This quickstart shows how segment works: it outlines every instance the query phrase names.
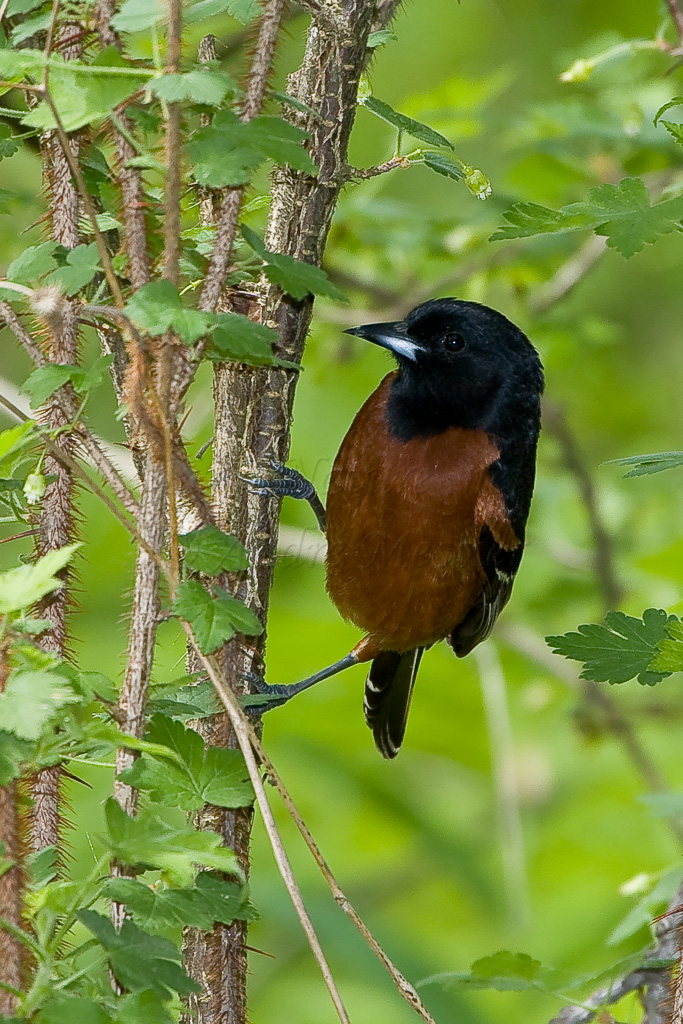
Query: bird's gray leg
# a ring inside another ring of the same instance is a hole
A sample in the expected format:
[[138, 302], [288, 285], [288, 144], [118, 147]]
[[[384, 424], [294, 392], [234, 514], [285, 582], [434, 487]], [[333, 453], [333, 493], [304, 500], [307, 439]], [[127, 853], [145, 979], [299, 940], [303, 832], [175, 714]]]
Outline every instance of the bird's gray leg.
[[240, 700], [246, 710], [261, 713], [284, 704], [294, 696], [321, 681], [335, 675], [356, 664], [362, 659], [353, 651], [343, 658], [296, 683], [287, 685], [278, 684], [268, 685], [257, 673], [247, 673], [242, 677], [256, 690], [256, 694], [248, 695]]
[[288, 497], [307, 501], [315, 514], [320, 530], [325, 534], [326, 526], [326, 517], [325, 508], [313, 484], [299, 472], [276, 461], [272, 461], [270, 465], [274, 472], [274, 476], [266, 478], [240, 474], [240, 478], [250, 485], [256, 492], [282, 497]]

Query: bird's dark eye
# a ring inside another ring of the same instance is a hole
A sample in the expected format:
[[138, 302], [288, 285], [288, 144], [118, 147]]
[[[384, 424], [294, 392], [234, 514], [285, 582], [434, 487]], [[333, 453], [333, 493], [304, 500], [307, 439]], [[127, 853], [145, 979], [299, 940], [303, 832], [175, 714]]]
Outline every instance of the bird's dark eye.
[[465, 346], [465, 339], [461, 333], [453, 331], [446, 334], [441, 338], [442, 347], [449, 352], [457, 352], [462, 350]]

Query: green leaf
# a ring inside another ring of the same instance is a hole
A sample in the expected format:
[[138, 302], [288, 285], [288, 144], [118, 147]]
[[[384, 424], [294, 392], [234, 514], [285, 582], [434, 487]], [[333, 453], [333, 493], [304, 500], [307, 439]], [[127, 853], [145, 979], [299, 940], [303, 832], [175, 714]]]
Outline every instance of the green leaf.
[[30, 881], [31, 889], [36, 890], [43, 888], [55, 879], [58, 873], [58, 860], [59, 852], [56, 846], [51, 845], [30, 854], [25, 858], [25, 865]]
[[398, 129], [430, 145], [447, 148], [453, 150], [453, 145], [445, 136], [426, 125], [396, 111], [387, 104], [370, 95], [360, 101], [361, 105], [382, 120]]
[[683, 622], [673, 619], [666, 627], [664, 637], [658, 642], [656, 654], [650, 664], [650, 669], [667, 674], [683, 671]]
[[28, 285], [33, 283], [55, 269], [56, 263], [53, 254], [57, 246], [57, 241], [48, 241], [25, 249], [7, 268], [7, 279], [19, 284]]
[[84, 996], [73, 996], [54, 999], [48, 999], [35, 1018], [38, 1024], [72, 1024], [76, 1021], [80, 1024], [110, 1024], [110, 1018], [100, 1004], [91, 999]]
[[653, 671], [650, 666], [658, 651], [659, 644], [667, 636], [667, 626], [677, 621], [675, 616], [668, 615], [665, 611], [651, 608], [644, 611], [642, 619], [632, 617], [621, 612], [610, 612], [605, 617], [606, 625], [592, 624], [579, 626], [578, 631], [559, 636], [546, 636], [546, 641], [555, 652], [571, 659], [585, 662], [580, 677], [597, 682], [623, 683], [635, 676], [642, 685], [654, 685], [667, 675], [668, 671]]
[[344, 296], [329, 279], [322, 269], [284, 254], [273, 253], [267, 250], [263, 241], [256, 232], [245, 225], [241, 225], [242, 234], [249, 245], [265, 262], [264, 273], [271, 282], [280, 285], [285, 292], [297, 300], [302, 300], [309, 294], [323, 295], [338, 301], [346, 301]]
[[143, 808], [135, 818], [128, 817], [113, 798], [108, 798], [104, 806], [107, 831], [106, 837], [107, 845], [113, 855], [124, 863], [141, 864], [161, 870], [175, 885], [190, 886], [198, 864], [243, 879], [243, 872], [238, 859], [233, 852], [224, 846], [219, 835], [209, 830], [195, 831], [190, 826], [176, 827], [170, 825], [152, 811]]
[[190, 623], [200, 648], [204, 654], [209, 654], [229, 639], [238, 631], [250, 635], [258, 635], [262, 630], [262, 626], [254, 614], [244, 604], [217, 587], [216, 597], [208, 593], [196, 580], [183, 581], [178, 587], [172, 612]]
[[161, 757], [143, 756], [137, 759], [131, 768], [120, 774], [121, 780], [132, 786], [149, 792], [152, 800], [167, 806], [177, 806], [185, 810], [198, 810], [206, 803], [233, 808], [251, 805], [254, 796], [243, 757], [239, 751], [226, 748], [210, 747], [205, 749], [203, 740], [195, 731], [164, 715], [156, 714], [151, 720], [147, 736], [148, 741], [170, 748], [177, 757], [172, 761]]
[[40, 598], [62, 586], [64, 582], [55, 575], [65, 567], [80, 544], [72, 544], [50, 552], [31, 565], [23, 565], [0, 574], [0, 614], [22, 610], [37, 602]]
[[661, 123], [678, 144], [683, 145], [683, 124], [673, 122], [666, 120], [662, 120]]
[[174, 1018], [164, 1004], [161, 997], [150, 989], [138, 993], [128, 994], [116, 1001], [116, 1011], [111, 1024], [142, 1024], [174, 1024]]
[[260, 8], [257, 0], [225, 0], [225, 8], [228, 13], [244, 24], [246, 24], [255, 18], [260, 12]]
[[255, 915], [248, 903], [245, 889], [237, 884], [226, 881], [208, 872], [200, 872], [192, 888], [176, 889], [151, 888], [137, 881], [126, 879], [109, 879], [104, 885], [102, 894], [125, 905], [139, 926], [151, 932], [187, 926], [199, 928], [206, 931], [211, 930], [216, 922], [230, 925], [235, 919], [253, 920]]
[[5, 732], [0, 728], [0, 786], [6, 786], [21, 774], [22, 764], [31, 760], [34, 753], [34, 747], [26, 741], [20, 739], [12, 733]]
[[81, 908], [76, 915], [104, 948], [113, 973], [122, 986], [130, 992], [141, 992], [151, 989], [162, 998], [170, 998], [173, 991], [183, 996], [200, 991], [200, 986], [187, 975], [180, 965], [180, 952], [168, 939], [149, 934], [141, 929], [129, 919], [124, 920], [119, 933], [109, 919], [91, 910]]
[[0, 432], [0, 464], [10, 457], [16, 454], [28, 445], [33, 443], [34, 439], [35, 422], [31, 420]]
[[0, 125], [0, 159], [11, 157], [15, 153], [21, 148], [21, 142], [17, 137], [13, 135], [11, 128], [5, 122]]
[[438, 152], [427, 152], [423, 154], [422, 161], [426, 166], [440, 174], [455, 180], [463, 180], [465, 176], [461, 168], [446, 156]]
[[168, 280], [152, 281], [145, 285], [132, 295], [125, 308], [125, 312], [136, 325], [153, 336], [160, 336], [172, 328], [187, 344], [192, 344], [210, 331], [214, 321], [212, 315], [195, 310], [183, 308], [178, 291]]
[[280, 361], [273, 355], [272, 346], [280, 339], [277, 331], [264, 325], [256, 323], [245, 316], [231, 312], [217, 314], [215, 318], [216, 326], [213, 332], [207, 357], [215, 361], [229, 359], [254, 365], [269, 365], [276, 364]]
[[215, 106], [219, 106], [228, 94], [233, 94], [237, 87], [235, 80], [227, 73], [210, 69], [194, 69], [184, 73], [166, 74], [153, 80], [150, 86], [150, 91], [159, 98], [167, 102], [187, 102]]
[[21, 387], [21, 392], [29, 396], [31, 406], [34, 410], [44, 404], [51, 395], [69, 381], [77, 367], [62, 364], [50, 363], [34, 370], [24, 382]]
[[554, 975], [554, 970], [544, 966], [537, 960], [525, 953], [514, 953], [504, 950], [473, 962], [469, 973], [448, 972], [436, 975], [424, 980], [421, 984], [448, 983], [462, 984], [475, 989], [491, 989], [499, 991], [522, 991], [539, 988], [545, 991], [544, 977]]
[[393, 31], [384, 29], [373, 32], [368, 36], [367, 45], [368, 48], [375, 48], [392, 41], [397, 41], [398, 37]]
[[607, 244], [628, 258], [641, 250], [645, 244], [653, 244], [659, 236], [678, 229], [678, 223], [683, 217], [683, 195], [651, 206], [647, 190], [640, 178], [624, 178], [619, 185], [603, 184], [589, 190], [587, 201], [566, 206], [557, 212], [533, 203], [516, 203], [504, 216], [509, 223], [491, 236], [491, 240], [525, 237], [541, 233], [593, 229], [597, 234], [607, 236]]
[[65, 266], [59, 267], [49, 275], [46, 283], [57, 285], [60, 289], [70, 296], [81, 290], [84, 286], [90, 282], [96, 274], [101, 272], [101, 268], [97, 244], [94, 242], [89, 244], [81, 244], [67, 253]]
[[221, 710], [216, 693], [215, 688], [210, 680], [203, 679], [197, 682], [183, 686], [174, 692], [152, 698], [149, 703], [150, 713], [160, 712], [172, 718], [177, 718], [181, 720], [188, 718], [203, 718], [212, 716]]
[[[122, 102], [145, 85], [149, 80], [148, 75], [135, 75], [135, 68], [120, 55], [115, 46], [110, 46], [100, 54], [89, 64], [77, 60], [61, 62], [57, 57], [51, 60], [49, 77], [50, 93], [66, 131], [73, 131], [105, 117]], [[43, 102], [23, 117], [23, 124], [43, 130], [55, 127], [55, 122], [48, 106]], [[130, 72], [122, 74], [120, 68]]]
[[185, 550], [184, 563], [190, 568], [208, 575], [217, 576], [222, 570], [233, 571], [248, 568], [248, 558], [244, 547], [236, 538], [226, 534], [214, 526], [208, 525], [183, 535], [179, 535], [178, 540]]
[[683, 96], [679, 96], [673, 98], [661, 106], [657, 111], [653, 119], [654, 126], [657, 125], [663, 113], [676, 106], [683, 105]]
[[317, 169], [301, 143], [308, 137], [305, 132], [278, 117], [260, 115], [244, 124], [232, 110], [220, 110], [211, 124], [199, 129], [185, 147], [193, 166], [198, 183], [211, 187], [234, 186], [248, 184], [255, 170], [268, 158], [312, 175], [317, 175]]
[[657, 473], [683, 465], [683, 451], [673, 451], [669, 452], [661, 452], [612, 460], [608, 460], [606, 464], [610, 464], [634, 467], [623, 478], [628, 478]]
[[54, 720], [63, 705], [82, 702], [82, 697], [76, 693], [61, 674], [53, 671], [19, 669], [12, 673], [5, 689], [0, 695], [0, 720], [3, 730], [12, 733], [23, 740], [37, 740], [47, 724]]

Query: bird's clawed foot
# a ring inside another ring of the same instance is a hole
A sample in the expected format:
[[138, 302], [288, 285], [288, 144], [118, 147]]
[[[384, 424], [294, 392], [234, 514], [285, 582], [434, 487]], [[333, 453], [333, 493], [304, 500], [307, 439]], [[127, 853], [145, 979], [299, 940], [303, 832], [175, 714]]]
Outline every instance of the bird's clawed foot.
[[265, 477], [252, 476], [248, 474], [240, 474], [240, 478], [250, 485], [252, 489], [259, 493], [282, 497], [290, 497], [303, 500], [309, 500], [315, 493], [314, 487], [300, 472], [273, 459], [269, 464], [273, 472], [273, 476]]
[[242, 678], [248, 683], [250, 688], [255, 692], [246, 694], [240, 698], [240, 704], [247, 715], [256, 717], [276, 707], [284, 705], [294, 694], [290, 692], [293, 688], [285, 685], [269, 685], [257, 673], [251, 672], [242, 673]]

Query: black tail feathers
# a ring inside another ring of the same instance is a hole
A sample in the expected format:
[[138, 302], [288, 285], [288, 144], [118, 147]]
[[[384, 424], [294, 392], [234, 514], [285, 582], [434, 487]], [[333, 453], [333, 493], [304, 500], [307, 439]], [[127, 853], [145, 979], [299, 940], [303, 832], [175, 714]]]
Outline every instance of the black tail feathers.
[[404, 736], [413, 686], [423, 651], [422, 647], [406, 653], [389, 651], [383, 652], [373, 660], [365, 687], [364, 712], [367, 725], [372, 729], [376, 747], [385, 758], [391, 759], [398, 755]]

